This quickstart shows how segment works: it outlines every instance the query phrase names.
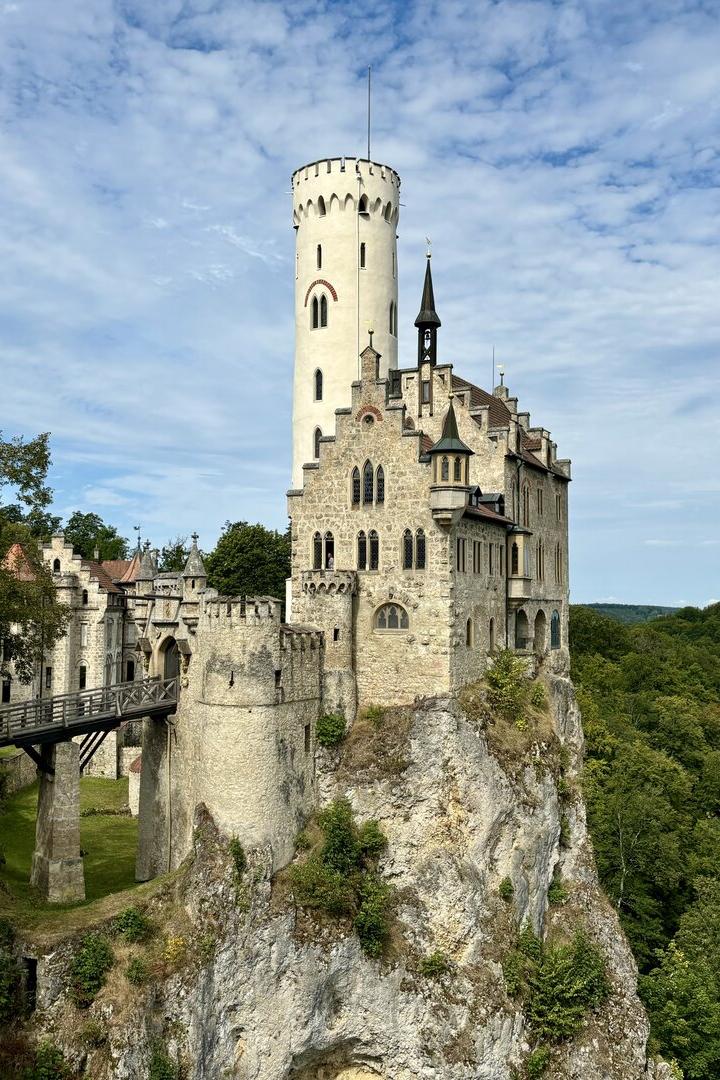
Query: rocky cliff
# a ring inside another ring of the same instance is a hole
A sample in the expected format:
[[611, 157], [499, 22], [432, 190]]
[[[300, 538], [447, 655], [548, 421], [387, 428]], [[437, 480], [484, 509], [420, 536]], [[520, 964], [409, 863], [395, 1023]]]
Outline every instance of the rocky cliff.
[[[569, 940], [580, 929], [600, 948], [609, 981], [609, 994], [583, 1018], [576, 1035], [549, 1047], [544, 1077], [626, 1080], [666, 1076], [664, 1068], [646, 1063], [647, 1020], [636, 994], [636, 969], [616, 916], [598, 885], [577, 782], [582, 752], [582, 728], [570, 681], [552, 674], [545, 681], [548, 704], [521, 727], [492, 717], [481, 688], [464, 692], [460, 700], [435, 699], [358, 722], [338, 750], [320, 752], [318, 784], [322, 805], [342, 795], [350, 801], [358, 821], [377, 819], [388, 841], [378, 868], [393, 890], [391, 937], [382, 958], [368, 958], [349, 924], [296, 909], [286, 871], [272, 879], [270, 852], [252, 850], [240, 864], [202, 807], [197, 812], [193, 858], [146, 905], [159, 929], [155, 945], [126, 947], [90, 1010], [78, 1011], [62, 988], [72, 943], [58, 942], [45, 950], [43, 989], [32, 1025], [59, 1044], [74, 1067], [97, 1080], [134, 1080], [148, 1076], [153, 1053], [182, 1063], [187, 1080], [370, 1080], [506, 1080], [527, 1075], [534, 1034], [521, 999], [509, 995], [503, 967], [524, 923], [555, 941]], [[145, 949], [152, 976], [143, 986], [131, 986], [122, 970], [128, 957]], [[423, 959], [443, 957], [435, 972]]]

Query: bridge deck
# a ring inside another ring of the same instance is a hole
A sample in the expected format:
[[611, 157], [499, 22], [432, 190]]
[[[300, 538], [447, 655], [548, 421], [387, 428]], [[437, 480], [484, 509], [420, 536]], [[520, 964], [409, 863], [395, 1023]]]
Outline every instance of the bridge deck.
[[109, 730], [127, 721], [148, 716], [158, 717], [175, 711], [177, 706], [178, 680], [153, 678], [141, 681], [121, 683], [110, 686], [40, 699], [0, 707], [0, 747], [12, 745], [22, 748], [36, 744], [57, 742], [90, 732]]

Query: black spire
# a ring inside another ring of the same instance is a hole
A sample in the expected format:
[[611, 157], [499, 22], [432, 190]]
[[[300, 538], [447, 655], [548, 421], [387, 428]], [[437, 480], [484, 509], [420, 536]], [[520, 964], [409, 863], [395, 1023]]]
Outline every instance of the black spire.
[[441, 326], [441, 322], [435, 310], [435, 305], [429, 252], [428, 253], [423, 291], [420, 311], [415, 321], [415, 325], [418, 329], [418, 366], [426, 360], [434, 365], [437, 361], [437, 329]]
[[455, 412], [451, 397], [448, 411], [445, 416], [440, 440], [430, 449], [429, 454], [444, 453], [451, 453], [471, 455], [473, 451], [460, 439]]

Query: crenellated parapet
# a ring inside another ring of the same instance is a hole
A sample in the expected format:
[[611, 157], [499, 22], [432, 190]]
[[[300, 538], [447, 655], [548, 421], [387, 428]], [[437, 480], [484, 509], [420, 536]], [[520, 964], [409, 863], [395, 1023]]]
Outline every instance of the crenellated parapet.
[[337, 571], [336, 570], [304, 570], [301, 575], [301, 584], [303, 593], [310, 598], [339, 595], [346, 595], [350, 596], [356, 594], [358, 576], [356, 570]]
[[273, 623], [280, 626], [282, 606], [280, 599], [270, 597], [237, 597], [211, 596], [202, 598], [200, 617], [200, 626], [207, 629], [223, 628], [229, 625], [243, 625]]

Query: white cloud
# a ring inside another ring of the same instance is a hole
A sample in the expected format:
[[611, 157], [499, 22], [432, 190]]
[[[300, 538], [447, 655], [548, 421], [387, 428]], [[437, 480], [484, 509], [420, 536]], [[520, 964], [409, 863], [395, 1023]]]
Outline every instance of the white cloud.
[[374, 64], [373, 156], [395, 165], [403, 179], [400, 255], [401, 362], [412, 363], [425, 234], [432, 234], [442, 356], [485, 385], [493, 344], [513, 391], [573, 459], [573, 588], [584, 597], [612, 593], [657, 598], [668, 583], [700, 602], [707, 568], [679, 558], [668, 515], [681, 515], [684, 542], [697, 546], [720, 529], [714, 447], [720, 383], [720, 314], [717, 303], [720, 161], [715, 140], [720, 110], [720, 25], [702, 3], [668, 0], [652, 7], [517, 1], [366, 3], [361, 20], [352, 5], [245, 1], [65, 2], [2, 7], [10, 32], [0, 35], [0, 303], [3, 425], [9, 431], [53, 430], [57, 488], [68, 504], [103, 491], [130, 502], [106, 502], [109, 517], [127, 531], [141, 517], [162, 539], [200, 523], [208, 546], [225, 518], [263, 519], [281, 527], [289, 466], [292, 342], [293, 236], [289, 221], [288, 176], [297, 165], [324, 155], [362, 151], [365, 130], [364, 61]]

